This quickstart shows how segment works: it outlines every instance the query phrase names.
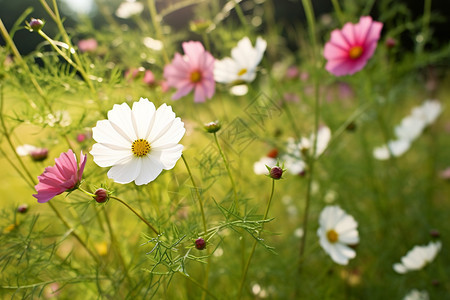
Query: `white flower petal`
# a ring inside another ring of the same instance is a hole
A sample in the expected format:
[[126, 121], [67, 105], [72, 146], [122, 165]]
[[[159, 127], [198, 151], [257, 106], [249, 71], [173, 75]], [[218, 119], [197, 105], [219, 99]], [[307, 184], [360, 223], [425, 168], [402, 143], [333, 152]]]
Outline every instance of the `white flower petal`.
[[154, 104], [145, 98], [141, 98], [139, 102], [133, 103], [132, 110], [133, 117], [132, 119], [134, 123], [133, 125], [137, 134], [137, 138], [147, 139], [154, 120], [156, 109]]
[[131, 145], [132, 141], [120, 134], [112, 127], [111, 123], [107, 120], [102, 120], [97, 122], [96, 127], [92, 128], [93, 135], [93, 139], [99, 143], [107, 144], [112, 146], [113, 145], [117, 147], [117, 149], [131, 149]]
[[140, 172], [140, 173], [135, 180], [135, 184], [137, 185], [141, 185], [146, 184], [156, 179], [158, 175], [162, 172], [163, 167], [160, 161], [150, 155], [141, 159], [142, 165]]
[[133, 155], [131, 149], [121, 150], [111, 148], [102, 144], [97, 143], [93, 145], [92, 149], [89, 153], [94, 156], [94, 162], [101, 167], [108, 167], [112, 166], [116, 164], [122, 164], [132, 159]]
[[154, 138], [151, 142], [151, 147], [156, 148], [160, 148], [168, 146], [179, 142], [184, 135], [186, 130], [185, 131], [184, 124], [180, 118], [175, 118], [172, 122], [168, 123], [164, 129], [160, 131], [159, 135], [154, 137]]
[[113, 179], [115, 182], [123, 184], [129, 183], [135, 180], [141, 171], [142, 163], [142, 159], [131, 159], [128, 163], [117, 165], [112, 166], [110, 170], [109, 170], [107, 174], [109, 178]]
[[165, 104], [162, 104], [157, 110], [151, 130], [146, 140], [152, 145], [155, 141], [158, 138], [165, 132], [169, 129], [173, 122], [175, 118], [175, 114], [172, 110], [172, 107]]
[[159, 159], [164, 169], [167, 170], [172, 169], [181, 156], [182, 154], [183, 146], [179, 144], [175, 144], [170, 147], [168, 147], [161, 149], [153, 149], [151, 152], [149, 156], [151, 156]]
[[277, 165], [277, 160], [273, 158], [269, 157], [262, 157], [259, 161], [255, 162], [253, 168], [255, 174], [260, 175], [268, 175], [269, 173], [269, 171], [266, 166], [268, 166], [271, 168]]
[[138, 139], [133, 125], [132, 118], [132, 112], [130, 108], [125, 102], [120, 105], [116, 104], [112, 107], [114, 108], [108, 112], [108, 119], [111, 125], [121, 136], [127, 140], [132, 143], [134, 141]]
[[397, 263], [393, 265], [393, 269], [398, 273], [400, 274], [404, 274], [408, 271], [406, 267], [400, 263]]

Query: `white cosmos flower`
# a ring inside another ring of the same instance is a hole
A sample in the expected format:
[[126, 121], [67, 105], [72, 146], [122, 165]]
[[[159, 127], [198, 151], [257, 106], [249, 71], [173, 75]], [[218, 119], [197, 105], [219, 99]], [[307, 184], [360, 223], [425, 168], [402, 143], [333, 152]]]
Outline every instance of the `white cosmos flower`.
[[108, 120], [99, 120], [93, 130], [93, 138], [96, 142], [89, 153], [94, 156], [94, 162], [101, 167], [111, 167], [107, 175], [116, 182], [125, 184], [134, 181], [136, 185], [142, 185], [151, 182], [161, 173], [163, 169], [168, 170], [173, 168], [177, 161], [181, 157], [183, 146], [178, 143], [185, 133], [184, 123], [175, 114], [170, 106], [163, 104], [156, 110], [154, 104], [147, 99], [141, 98], [139, 102], [133, 102], [132, 110], [126, 103], [119, 105], [114, 105], [113, 109], [108, 112]]
[[427, 124], [426, 125], [425, 119], [419, 118], [413, 115], [410, 115], [402, 119], [401, 123], [394, 128], [395, 134], [399, 140], [403, 140], [412, 142], [419, 137], [422, 133]]
[[119, 7], [117, 8], [116, 12], [116, 16], [123, 19], [127, 19], [142, 12], [144, 8], [144, 6], [141, 2], [137, 2], [133, 0], [128, 0], [126, 1], [121, 3]]
[[320, 244], [325, 251], [329, 254], [334, 262], [343, 265], [347, 265], [349, 260], [356, 256], [356, 252], [347, 245], [354, 245], [359, 243], [359, 235], [357, 229], [358, 224], [352, 216], [348, 214], [338, 206], [326, 206], [322, 211], [319, 218], [319, 222], [320, 226], [317, 232]]
[[427, 264], [432, 262], [441, 248], [441, 242], [440, 241], [436, 242], [431, 242], [425, 246], [416, 246], [411, 250], [402, 258], [400, 263], [393, 264], [393, 269], [398, 273], [402, 274], [406, 273], [410, 271], [419, 270], [423, 268]]
[[413, 289], [402, 299], [405, 300], [429, 300], [429, 296], [427, 292], [428, 291], [422, 290], [424, 291], [418, 291], [417, 289]]
[[270, 157], [262, 157], [259, 161], [255, 162], [253, 167], [254, 169], [254, 173], [258, 175], [268, 175], [269, 173], [269, 171], [266, 166], [270, 167], [271, 168], [277, 165], [277, 159]]
[[376, 159], [381, 160], [385, 160], [389, 159], [391, 152], [394, 157], [398, 157], [402, 155], [410, 148], [411, 144], [409, 140], [390, 140], [386, 146], [386, 144], [382, 146], [378, 147], [373, 150], [373, 155]]
[[424, 121], [426, 125], [430, 125], [430, 124], [434, 123], [437, 118], [441, 113], [442, 112], [442, 108], [441, 103], [437, 100], [426, 100], [421, 106], [417, 107], [412, 110], [412, 116], [413, 116]]
[[[311, 134], [310, 138], [302, 137], [299, 143], [296, 143], [293, 138], [288, 139], [288, 143], [286, 149], [286, 154], [282, 156], [282, 159], [288, 172], [295, 175], [301, 174], [305, 170], [307, 165], [305, 161], [304, 154], [306, 152], [312, 155], [313, 150], [313, 146], [315, 135]], [[317, 140], [316, 151], [315, 158], [319, 157], [326, 149], [331, 138], [331, 130], [326, 126], [321, 126], [318, 131]]]
[[253, 47], [249, 38], [244, 36], [238, 43], [236, 47], [232, 49], [231, 54], [232, 58], [228, 57], [221, 60], [216, 60], [214, 67], [214, 78], [216, 82], [225, 83], [231, 83], [243, 81], [247, 82], [251, 82], [255, 79], [257, 66], [261, 61], [267, 46], [267, 42], [259, 36], [257, 39], [255, 47]]

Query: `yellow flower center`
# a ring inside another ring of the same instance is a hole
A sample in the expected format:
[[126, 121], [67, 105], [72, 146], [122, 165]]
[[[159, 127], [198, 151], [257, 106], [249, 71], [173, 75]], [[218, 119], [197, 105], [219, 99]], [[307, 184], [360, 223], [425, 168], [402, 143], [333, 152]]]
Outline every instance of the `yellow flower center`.
[[193, 71], [190, 75], [190, 81], [193, 83], [197, 83], [201, 81], [202, 79], [202, 75], [200, 71], [196, 70], [197, 71]]
[[330, 243], [334, 243], [338, 241], [338, 237], [339, 237], [338, 233], [333, 229], [332, 229], [327, 232], [327, 237]]
[[138, 139], [133, 142], [131, 147], [132, 149], [133, 154], [138, 157], [141, 157], [147, 155], [149, 152], [151, 147], [147, 140], [143, 139]]
[[238, 76], [241, 76], [245, 74], [246, 72], [247, 74], [247, 70], [248, 69], [244, 68], [242, 69], [238, 72]]
[[363, 53], [363, 48], [360, 46], [355, 46], [351, 48], [349, 52], [349, 57], [352, 59], [356, 59], [360, 57]]

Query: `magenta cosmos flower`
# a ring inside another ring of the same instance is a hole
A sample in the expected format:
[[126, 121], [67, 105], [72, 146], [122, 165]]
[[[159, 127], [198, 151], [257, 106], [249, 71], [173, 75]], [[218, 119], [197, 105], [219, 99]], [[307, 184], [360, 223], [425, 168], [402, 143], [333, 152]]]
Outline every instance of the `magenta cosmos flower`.
[[332, 31], [330, 41], [326, 43], [324, 50], [324, 55], [327, 60], [326, 70], [337, 76], [350, 75], [359, 71], [364, 67], [375, 51], [383, 24], [372, 20], [371, 16], [365, 16], [360, 18], [360, 22], [356, 24], [348, 23], [345, 24], [342, 30], [336, 29]]
[[75, 155], [71, 149], [66, 152], [61, 154], [60, 157], [55, 159], [55, 166], [45, 168], [44, 172], [38, 177], [39, 182], [35, 187], [37, 194], [32, 195], [37, 199], [39, 203], [43, 203], [47, 202], [54, 197], [66, 191], [70, 191], [77, 187], [82, 178], [82, 176], [86, 162], [87, 155], [81, 154], [79, 166], [77, 168], [77, 160]]
[[171, 64], [165, 66], [164, 71], [164, 76], [167, 81], [168, 86], [177, 88], [177, 91], [172, 97], [174, 101], [186, 95], [194, 88], [194, 102], [203, 102], [213, 96], [215, 91], [215, 84], [213, 72], [214, 70], [214, 58], [210, 53], [206, 51], [200, 42], [191, 41], [189, 42], [184, 42], [182, 45], [185, 55], [183, 56], [177, 52]]

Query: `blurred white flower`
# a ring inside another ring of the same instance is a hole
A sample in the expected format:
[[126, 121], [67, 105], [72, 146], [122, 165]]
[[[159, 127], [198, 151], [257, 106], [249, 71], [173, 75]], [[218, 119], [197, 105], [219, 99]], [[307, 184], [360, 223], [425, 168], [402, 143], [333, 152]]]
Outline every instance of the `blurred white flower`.
[[387, 145], [385, 145], [375, 148], [373, 152], [373, 155], [376, 159], [381, 160], [385, 160], [389, 159], [390, 155], [390, 151], [394, 157], [398, 157], [405, 153], [410, 147], [411, 145], [410, 141], [406, 140], [391, 140], [393, 141], [389, 141]]
[[417, 117], [413, 115], [410, 115], [402, 119], [401, 123], [394, 128], [395, 134], [399, 140], [409, 141], [411, 142], [418, 138], [422, 133], [427, 124], [424, 119]]
[[397, 263], [393, 265], [393, 268], [397, 273], [402, 274], [406, 273], [410, 271], [419, 270], [423, 268], [427, 264], [432, 262], [441, 248], [441, 242], [440, 241], [436, 242], [431, 242], [425, 246], [416, 246], [405, 255], [401, 258], [401, 263]]
[[320, 226], [317, 232], [320, 244], [325, 251], [329, 254], [334, 262], [343, 265], [347, 265], [349, 260], [356, 256], [356, 252], [347, 245], [354, 245], [359, 243], [359, 235], [357, 229], [358, 224], [352, 216], [348, 214], [338, 206], [326, 206], [322, 211], [319, 218], [319, 222]]
[[260, 175], [268, 175], [269, 173], [269, 171], [266, 166], [270, 167], [271, 168], [277, 165], [277, 159], [269, 157], [262, 157], [259, 161], [255, 162], [253, 167], [254, 171], [255, 174]]
[[116, 182], [125, 184], [134, 181], [136, 185], [146, 184], [156, 179], [163, 169], [168, 170], [173, 168], [182, 154], [183, 146], [178, 143], [185, 133], [184, 123], [176, 116], [171, 107], [163, 104], [157, 110], [153, 103], [146, 99], [141, 98], [139, 102], [134, 102], [131, 110], [126, 103], [113, 105], [113, 109], [108, 112], [108, 120], [99, 120], [93, 130], [93, 138], [96, 142], [89, 153], [94, 156], [94, 162], [101, 167], [111, 167], [107, 175]]
[[[289, 138], [287, 143], [286, 150], [286, 154], [282, 156], [282, 160], [288, 172], [295, 175], [298, 175], [304, 172], [307, 166], [305, 159], [305, 152], [312, 156], [313, 150], [313, 144], [315, 136], [313, 133], [309, 138], [302, 137], [298, 144], [293, 138]], [[326, 126], [321, 126], [318, 131], [317, 140], [316, 152], [315, 156], [316, 158], [323, 154], [326, 149], [331, 138], [331, 130]]]
[[137, 2], [133, 0], [129, 0], [122, 2], [116, 11], [116, 16], [123, 19], [127, 19], [142, 12], [144, 8], [144, 6], [141, 2]]
[[255, 47], [253, 47], [249, 38], [244, 36], [238, 43], [236, 47], [232, 49], [231, 54], [232, 57], [227, 57], [221, 60], [216, 60], [214, 68], [214, 78], [216, 82], [225, 83], [231, 83], [244, 81], [247, 82], [251, 82], [255, 79], [257, 66], [261, 61], [267, 46], [267, 42], [259, 36], [257, 39]]
[[390, 153], [395, 157], [403, 155], [410, 147], [413, 141], [417, 139], [422, 133], [426, 126], [430, 125], [435, 121], [442, 111], [442, 107], [439, 101], [435, 100], [426, 100], [421, 106], [413, 108], [411, 114], [403, 118], [399, 125], [395, 126], [394, 130], [397, 140], [392, 140], [385, 145], [375, 148], [373, 152], [374, 157], [379, 160], [386, 160], [390, 157]]
[[402, 299], [405, 300], [429, 300], [429, 296], [427, 292], [428, 291], [422, 290], [424, 291], [418, 291], [417, 289], [413, 289]]
[[16, 149], [16, 153], [20, 156], [26, 156], [30, 155], [30, 153], [38, 148], [32, 145], [26, 144], [19, 146]]
[[426, 125], [430, 125], [430, 124], [434, 123], [437, 118], [441, 113], [442, 112], [442, 108], [441, 103], [437, 100], [426, 100], [421, 106], [414, 108], [412, 112], [412, 116], [413, 116], [424, 121]]

